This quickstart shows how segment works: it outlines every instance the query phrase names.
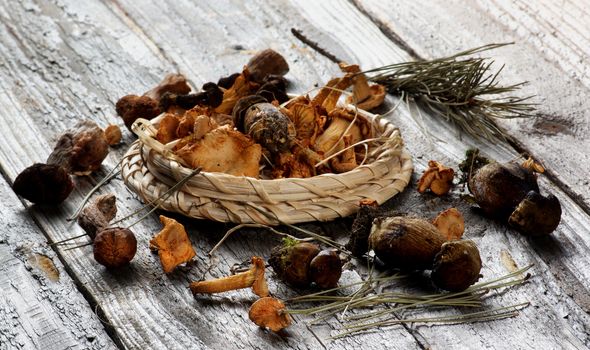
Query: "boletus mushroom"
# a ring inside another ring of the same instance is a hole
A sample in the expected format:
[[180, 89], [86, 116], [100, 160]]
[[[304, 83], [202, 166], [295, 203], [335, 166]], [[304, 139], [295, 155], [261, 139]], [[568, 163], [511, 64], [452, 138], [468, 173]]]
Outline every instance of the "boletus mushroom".
[[431, 269], [434, 258], [445, 241], [445, 238], [433, 224], [423, 219], [412, 217], [397, 216], [393, 217], [376, 218], [373, 223], [372, 229], [369, 238], [369, 244], [379, 259], [388, 266], [408, 270]]
[[482, 264], [478, 248], [474, 242], [470, 240], [457, 240], [447, 242], [442, 245], [440, 252], [436, 255], [431, 275], [432, 280], [437, 287], [448, 291], [457, 292], [465, 290], [479, 279]]

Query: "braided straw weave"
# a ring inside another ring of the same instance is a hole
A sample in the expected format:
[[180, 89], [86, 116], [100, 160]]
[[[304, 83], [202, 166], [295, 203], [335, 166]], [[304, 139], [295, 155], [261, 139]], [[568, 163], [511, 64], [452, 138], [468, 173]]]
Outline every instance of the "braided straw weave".
[[[160, 208], [196, 218], [238, 223], [257, 223], [269, 225], [289, 224], [313, 221], [327, 221], [353, 214], [358, 210], [360, 201], [364, 199], [375, 199], [380, 205], [403, 190], [409, 182], [413, 168], [410, 154], [404, 149], [399, 129], [378, 116], [359, 110], [358, 113], [372, 121], [379, 137], [369, 144], [368, 155], [365, 163], [351, 171], [339, 174], [324, 174], [310, 178], [291, 178], [268, 180], [214, 173], [202, 172], [192, 177], [178, 190], [159, 202]], [[122, 176], [128, 187], [137, 193], [147, 202], [154, 201], [177, 183], [191, 174], [193, 170], [182, 165], [182, 161], [169, 150], [169, 145], [162, 145], [153, 138], [157, 129], [147, 120], [137, 120], [133, 128], [139, 138], [123, 157]], [[158, 123], [158, 117], [151, 122]]]

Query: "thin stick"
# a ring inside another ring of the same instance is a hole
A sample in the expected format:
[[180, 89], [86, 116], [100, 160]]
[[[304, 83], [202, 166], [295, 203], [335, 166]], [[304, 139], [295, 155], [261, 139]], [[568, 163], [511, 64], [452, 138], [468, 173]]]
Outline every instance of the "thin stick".
[[231, 234], [245, 227], [260, 228], [264, 228], [278, 235], [286, 237], [299, 241], [305, 241], [308, 239], [300, 239], [286, 233], [281, 232], [267, 225], [261, 224], [240, 224], [230, 229], [229, 229], [219, 242], [208, 252], [208, 256], [211, 256], [224, 242]]
[[[111, 226], [126, 220], [131, 217], [132, 217], [151, 206], [155, 203], [166, 199], [179, 188], [183, 186], [189, 179], [201, 172], [201, 168], [195, 169], [189, 174], [171, 187], [165, 192], [160, 196], [150, 201], [140, 208], [131, 213], [124, 217], [111, 223]], [[136, 224], [142, 220], [158, 208], [160, 204], [158, 204], [138, 221], [134, 222], [130, 227]]]
[[65, 220], [72, 221], [76, 219], [80, 214], [83, 208], [93, 194], [103, 185], [110, 180], [116, 176], [115, 170], [119, 167], [123, 160], [124, 159], [120, 159], [117, 163], [100, 181], [96, 184], [82, 200], [82, 201], [79, 205], [75, 211], [70, 217]]

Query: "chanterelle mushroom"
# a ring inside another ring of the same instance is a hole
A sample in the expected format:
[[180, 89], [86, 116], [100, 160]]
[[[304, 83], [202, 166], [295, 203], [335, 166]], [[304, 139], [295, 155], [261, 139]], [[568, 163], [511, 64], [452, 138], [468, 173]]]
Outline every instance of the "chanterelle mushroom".
[[431, 160], [428, 164], [429, 168], [425, 170], [418, 183], [418, 192], [422, 193], [429, 189], [435, 194], [440, 196], [448, 193], [452, 185], [454, 174], [454, 170], [443, 165], [437, 161]]
[[196, 254], [185, 230], [183, 225], [179, 223], [175, 220], [161, 215], [160, 220], [165, 227], [150, 241], [150, 248], [158, 251], [159, 258], [165, 273], [171, 273], [178, 265], [190, 261]]
[[369, 85], [365, 75], [361, 71], [358, 65], [348, 65], [344, 63], [340, 63], [339, 65], [342, 71], [349, 74], [352, 74], [353, 90], [353, 95], [347, 98], [347, 102], [355, 105], [359, 108], [367, 111], [375, 108], [379, 106], [383, 103], [386, 92], [384, 85], [377, 84]]
[[251, 307], [249, 311], [249, 316], [250, 320], [260, 327], [267, 328], [275, 332], [277, 332], [291, 325], [291, 319], [290, 315], [284, 312], [285, 306], [280, 300], [270, 297], [265, 297], [256, 301]]
[[213, 280], [192, 282], [189, 286], [193, 294], [205, 293], [208, 294], [217, 293], [240, 289], [251, 287], [253, 292], [260, 297], [265, 297], [269, 295], [268, 288], [264, 275], [265, 270], [263, 258], [257, 257], [252, 257], [252, 264], [249, 270], [229, 276]]

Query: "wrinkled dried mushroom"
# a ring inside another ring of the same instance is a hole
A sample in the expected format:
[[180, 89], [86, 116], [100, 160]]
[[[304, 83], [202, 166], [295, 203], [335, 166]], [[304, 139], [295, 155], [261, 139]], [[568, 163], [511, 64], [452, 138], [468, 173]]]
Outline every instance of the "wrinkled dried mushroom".
[[433, 193], [440, 196], [448, 193], [452, 187], [454, 175], [454, 169], [447, 167], [436, 161], [430, 160], [428, 164], [428, 168], [425, 170], [418, 183], [418, 192], [423, 193], [429, 189]]
[[81, 226], [91, 239], [94, 239], [98, 231], [108, 227], [109, 222], [116, 216], [117, 211], [116, 202], [116, 198], [114, 194], [106, 194], [97, 197], [93, 202], [85, 207], [81, 212], [78, 218], [78, 224]]
[[154, 238], [150, 240], [150, 249], [157, 250], [161, 264], [165, 273], [170, 273], [179, 265], [188, 262], [197, 255], [193, 248], [190, 240], [182, 224], [173, 219], [160, 215], [160, 220], [164, 227]]
[[15, 193], [36, 204], [45, 205], [53, 205], [61, 203], [67, 198], [74, 188], [74, 183], [65, 168], [58, 165], [46, 164], [37, 163], [27, 168], [20, 173], [15, 180], [13, 186]]
[[286, 306], [279, 300], [272, 297], [265, 297], [256, 301], [251, 307], [249, 311], [249, 316], [250, 320], [260, 327], [269, 329], [275, 332], [278, 332], [291, 325], [291, 319], [290, 315], [284, 312]]

